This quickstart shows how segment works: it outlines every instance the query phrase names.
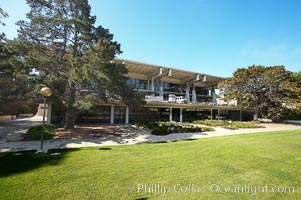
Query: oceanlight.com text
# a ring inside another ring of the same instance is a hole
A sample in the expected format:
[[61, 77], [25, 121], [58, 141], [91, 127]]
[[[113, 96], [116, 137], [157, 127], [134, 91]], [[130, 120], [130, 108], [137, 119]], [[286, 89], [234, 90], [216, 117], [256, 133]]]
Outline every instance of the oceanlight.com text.
[[210, 188], [210, 192], [217, 193], [248, 193], [254, 195], [255, 195], [258, 193], [293, 193], [295, 192], [295, 188], [292, 186], [286, 186], [268, 185], [269, 184], [261, 185], [252, 185], [248, 184], [236, 185], [231, 186], [231, 185], [211, 184], [209, 190]]
[[128, 191], [140, 193], [155, 193], [163, 195], [166, 195], [170, 193], [203, 193], [207, 192], [216, 193], [247, 193], [251, 195], [255, 195], [259, 193], [295, 193], [295, 187], [291, 186], [283, 186], [271, 184], [260, 184], [256, 185], [248, 184], [226, 185], [215, 183], [208, 185], [203, 185], [193, 183], [181, 184], [175, 184], [171, 185], [158, 183], [150, 184], [140, 183], [135, 186], [128, 186]]

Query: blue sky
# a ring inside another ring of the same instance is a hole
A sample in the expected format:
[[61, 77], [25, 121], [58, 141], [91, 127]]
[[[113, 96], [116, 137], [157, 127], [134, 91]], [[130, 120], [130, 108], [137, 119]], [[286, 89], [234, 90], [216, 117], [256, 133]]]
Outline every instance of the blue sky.
[[[123, 52], [119, 57], [126, 59], [204, 73], [225, 77], [230, 75], [239, 67], [246, 67], [254, 64], [269, 65], [285, 65], [289, 71], [301, 71], [301, 0], [189, 0], [185, 1], [165, 0], [89, 0], [92, 8], [92, 14], [97, 16], [96, 25], [101, 25], [109, 29], [114, 35], [116, 40], [121, 43]], [[26, 14], [29, 10], [24, 0], [0, 0], [0, 6], [11, 16], [4, 20], [8, 26], [1, 28], [9, 39], [17, 36], [17, 27], [13, 24], [20, 19], [24, 19]]]

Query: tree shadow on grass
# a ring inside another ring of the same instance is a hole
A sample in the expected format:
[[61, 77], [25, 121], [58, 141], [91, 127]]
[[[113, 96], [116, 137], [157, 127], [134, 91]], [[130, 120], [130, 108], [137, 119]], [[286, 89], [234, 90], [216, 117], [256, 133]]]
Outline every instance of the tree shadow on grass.
[[102, 151], [108, 150], [112, 150], [112, 148], [106, 147], [102, 147], [100, 148], [98, 149], [100, 150], [104, 150]]
[[27, 151], [4, 153], [0, 153], [0, 177], [6, 177], [15, 174], [22, 173], [37, 169], [44, 166], [52, 165], [56, 165], [60, 164], [67, 154], [76, 151], [80, 150], [78, 149], [53, 149], [48, 151], [48, 153], [40, 153], [36, 154], [35, 151]]

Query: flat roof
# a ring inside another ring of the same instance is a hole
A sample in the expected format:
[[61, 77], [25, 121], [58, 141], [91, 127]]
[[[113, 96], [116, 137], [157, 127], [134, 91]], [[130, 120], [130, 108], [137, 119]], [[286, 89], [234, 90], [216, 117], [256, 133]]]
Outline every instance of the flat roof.
[[139, 79], [145, 80], [149, 80], [153, 79], [171, 83], [180, 84], [193, 83], [193, 85], [201, 87], [209, 87], [214, 86], [225, 79], [221, 77], [210, 75], [199, 72], [193, 72], [174, 68], [170, 67], [156, 65], [139, 62], [125, 59], [113, 59], [119, 63], [124, 63], [129, 72], [126, 76]]

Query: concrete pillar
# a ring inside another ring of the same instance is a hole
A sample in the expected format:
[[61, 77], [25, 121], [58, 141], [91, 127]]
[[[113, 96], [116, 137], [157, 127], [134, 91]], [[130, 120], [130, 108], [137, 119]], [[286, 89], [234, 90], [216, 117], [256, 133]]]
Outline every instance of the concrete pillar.
[[211, 89], [211, 91], [212, 103], [216, 103], [215, 104], [217, 103], [215, 90], [214, 87]]
[[197, 102], [196, 93], [195, 87], [193, 84], [192, 89], [192, 103], [196, 103]]
[[151, 86], [150, 81], [151, 80], [147, 80], [147, 90], [151, 90], [150, 84]]
[[129, 124], [129, 117], [130, 109], [127, 105], [125, 108], [125, 124]]
[[219, 121], [220, 119], [220, 109], [218, 109], [218, 116], [217, 117]]
[[51, 104], [47, 104], [47, 124], [51, 124], [51, 118], [52, 108], [52, 104], [50, 103]]
[[159, 95], [162, 96], [163, 96], [163, 82], [160, 81]]
[[180, 123], [184, 122], [183, 121], [183, 110], [184, 109], [180, 108]]
[[170, 108], [169, 111], [169, 122], [172, 122], [172, 108]]
[[213, 120], [213, 109], [210, 109], [210, 119]]
[[155, 86], [154, 79], [151, 79], [151, 91], [154, 92], [155, 92]]
[[126, 113], [125, 120], [125, 124], [129, 124], [129, 108], [130, 107], [126, 106], [126, 111], [125, 115]]
[[114, 105], [111, 105], [111, 114], [110, 123], [113, 124], [114, 124]]
[[240, 109], [240, 121], [242, 121], [242, 109]]
[[190, 87], [187, 82], [185, 89], [185, 98], [187, 99], [187, 103], [190, 103], [190, 94], [189, 93]]

